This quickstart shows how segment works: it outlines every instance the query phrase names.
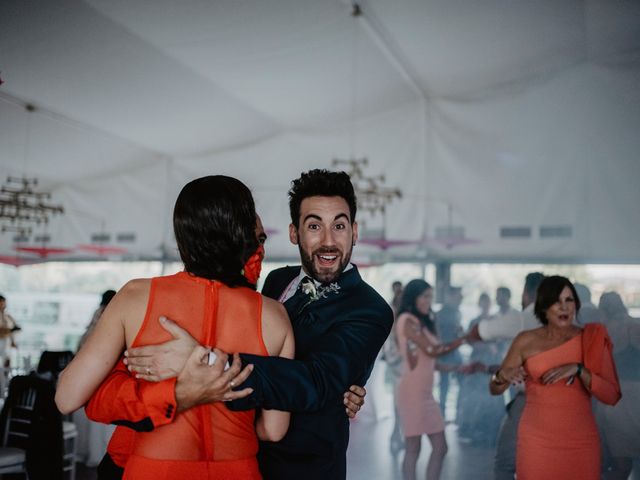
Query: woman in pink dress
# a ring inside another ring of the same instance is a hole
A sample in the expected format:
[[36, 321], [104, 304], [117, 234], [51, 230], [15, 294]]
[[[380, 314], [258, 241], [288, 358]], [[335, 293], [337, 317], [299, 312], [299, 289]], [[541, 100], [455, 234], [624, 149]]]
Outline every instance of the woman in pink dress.
[[447, 353], [457, 348], [463, 343], [463, 339], [458, 339], [446, 345], [441, 345], [436, 335], [435, 316], [431, 309], [433, 297], [433, 288], [421, 278], [409, 282], [405, 287], [395, 327], [398, 345], [403, 361], [402, 373], [396, 389], [397, 406], [405, 439], [405, 454], [402, 465], [403, 479], [408, 480], [416, 480], [416, 464], [420, 452], [422, 435], [427, 434], [432, 448], [426, 471], [426, 480], [437, 480], [440, 476], [444, 458], [448, 449], [444, 433], [444, 421], [438, 404], [433, 397], [432, 391], [436, 357]]

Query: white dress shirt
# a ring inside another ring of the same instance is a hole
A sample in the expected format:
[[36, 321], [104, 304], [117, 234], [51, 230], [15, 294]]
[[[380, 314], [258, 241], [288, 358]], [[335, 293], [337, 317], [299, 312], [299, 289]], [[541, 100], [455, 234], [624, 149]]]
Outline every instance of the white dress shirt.
[[482, 320], [478, 325], [478, 332], [482, 340], [486, 341], [506, 339], [513, 339], [516, 335], [522, 331], [539, 327], [540, 323], [535, 316], [534, 311], [534, 304], [532, 303], [521, 312], [511, 308], [507, 313], [488, 319]]
[[[279, 297], [279, 302], [283, 303], [294, 295], [301, 281], [307, 276], [313, 279], [315, 286], [318, 287], [322, 283], [314, 279], [304, 271], [301, 266], [299, 275], [292, 280], [287, 287]], [[350, 262], [343, 271], [343, 273], [354, 267]]]

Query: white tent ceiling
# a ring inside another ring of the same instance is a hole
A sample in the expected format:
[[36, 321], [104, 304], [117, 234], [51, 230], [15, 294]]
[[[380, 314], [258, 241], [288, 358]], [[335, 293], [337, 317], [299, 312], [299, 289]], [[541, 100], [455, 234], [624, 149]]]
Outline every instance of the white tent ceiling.
[[[385, 186], [402, 189], [403, 197], [392, 202], [384, 215], [359, 215], [364, 237], [414, 242], [406, 245], [359, 244], [355, 258], [364, 264], [403, 259], [470, 261], [607, 262], [640, 263], [640, 134], [640, 1], [518, 1], [370, 0], [361, 2], [362, 16], [354, 18], [347, 0], [214, 0], [210, 1], [122, 0], [4, 0], [0, 5], [0, 171], [0, 176], [36, 176], [66, 213], [35, 229], [29, 240], [16, 245], [13, 232], [0, 233], [0, 256], [38, 259], [32, 254], [16, 253], [16, 247], [43, 246], [35, 237], [49, 235], [48, 247], [68, 248], [68, 253], [46, 259], [79, 259], [95, 257], [95, 233], [109, 235], [101, 246], [121, 248], [124, 253], [107, 258], [169, 258], [176, 255], [170, 222], [172, 205], [181, 186], [195, 176], [219, 173], [237, 176], [253, 189], [259, 211], [271, 230], [268, 252], [271, 261], [295, 257], [296, 251], [288, 242], [286, 193], [290, 180], [309, 168], [332, 168], [332, 158], [367, 157], [366, 176], [385, 175]], [[33, 104], [37, 111], [28, 114], [24, 105]], [[511, 231], [525, 236], [505, 237]]]

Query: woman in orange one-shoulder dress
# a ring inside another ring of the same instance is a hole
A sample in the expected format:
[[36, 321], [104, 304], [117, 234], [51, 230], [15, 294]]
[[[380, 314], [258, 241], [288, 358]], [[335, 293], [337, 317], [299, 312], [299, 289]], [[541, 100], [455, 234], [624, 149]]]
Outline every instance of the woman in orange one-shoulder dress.
[[614, 405], [620, 398], [620, 390], [612, 354], [612, 346], [604, 325], [590, 324], [581, 329], [573, 323], [580, 304], [573, 285], [568, 279], [558, 276], [544, 278], [538, 289], [535, 312], [543, 327], [523, 332], [515, 338], [503, 363], [491, 380], [490, 389], [493, 394], [502, 394], [513, 380], [525, 379], [526, 403], [518, 430], [516, 457], [516, 472], [518, 480], [600, 480], [600, 442], [594, 416], [591, 409], [591, 395], [604, 403]]
[[[239, 180], [222, 176], [211, 176], [194, 180], [185, 186], [178, 197], [174, 212], [174, 231], [185, 271], [170, 276], [133, 280], [123, 287], [108, 306], [91, 335], [60, 378], [56, 398], [59, 409], [66, 413], [82, 406], [112, 369], [125, 347], [166, 342], [171, 336], [158, 321], [160, 316], [170, 317], [202, 345], [214, 345], [226, 351], [293, 357], [294, 340], [290, 323], [282, 305], [255, 292], [263, 251], [258, 239], [258, 221], [250, 191]], [[283, 437], [289, 425], [289, 413], [270, 410], [257, 415], [255, 411], [232, 412], [219, 402], [194, 406], [177, 413], [171, 423], [147, 432], [136, 432], [124, 473], [124, 479], [148, 480], [166, 480], [180, 478], [195, 480], [214, 478], [220, 480], [242, 479], [261, 480], [257, 462], [258, 438], [275, 442]], [[188, 361], [200, 368], [217, 368], [222, 375], [224, 360], [213, 361], [204, 347], [197, 346]], [[167, 405], [167, 416], [181, 405]]]

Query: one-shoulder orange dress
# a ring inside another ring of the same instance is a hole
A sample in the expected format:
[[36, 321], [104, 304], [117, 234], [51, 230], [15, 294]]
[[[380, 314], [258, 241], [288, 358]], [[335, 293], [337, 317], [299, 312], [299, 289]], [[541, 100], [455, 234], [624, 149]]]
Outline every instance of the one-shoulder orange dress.
[[[611, 352], [611, 344], [602, 325], [594, 325], [563, 344], [549, 350], [530, 356], [524, 364], [529, 377], [526, 382], [526, 404], [519, 425], [516, 458], [516, 471], [518, 480], [549, 480], [553, 479], [574, 480], [600, 480], [600, 443], [597, 428], [591, 408], [591, 396], [578, 378], [570, 384], [562, 381], [547, 385], [541, 383], [541, 376], [551, 368], [570, 363], [582, 363], [592, 372], [591, 393], [604, 403], [615, 403], [621, 396]], [[602, 340], [587, 345], [588, 339], [592, 338], [593, 328]]]
[[[255, 411], [232, 412], [219, 402], [195, 407], [175, 415], [174, 421], [148, 432], [136, 432], [131, 455], [125, 466], [124, 479], [161, 480], [182, 478], [191, 480], [208, 479], [261, 479], [256, 458], [258, 443], [254, 427]], [[219, 282], [204, 279], [182, 272], [175, 275], [152, 279], [146, 317], [132, 346], [162, 343], [172, 338], [159, 324], [158, 317], [163, 315], [175, 321], [203, 345], [214, 345], [227, 352], [243, 352], [268, 355], [262, 337], [261, 322], [262, 296], [247, 288], [230, 288]]]

